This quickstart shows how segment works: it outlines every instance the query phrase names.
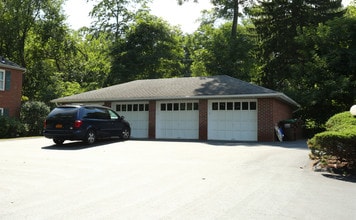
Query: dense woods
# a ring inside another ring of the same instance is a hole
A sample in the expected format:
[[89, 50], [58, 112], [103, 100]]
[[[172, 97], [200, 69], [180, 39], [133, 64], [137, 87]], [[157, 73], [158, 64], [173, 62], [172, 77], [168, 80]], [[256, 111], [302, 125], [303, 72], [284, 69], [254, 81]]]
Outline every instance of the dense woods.
[[[200, 27], [193, 33], [184, 35], [178, 27], [172, 26], [162, 19], [151, 14], [147, 6], [148, 0], [107, 0], [97, 1], [90, 14], [94, 20], [91, 26], [75, 30], [70, 29], [66, 23], [66, 17], [62, 9], [65, 0], [0, 0], [0, 54], [26, 68], [24, 84], [23, 99], [48, 103], [52, 99], [138, 79], [193, 76], [227, 75], [283, 92], [302, 105], [294, 117], [300, 117], [316, 128], [337, 112], [347, 111], [356, 101], [356, 2], [344, 8], [339, 0], [212, 0], [213, 10], [202, 14]], [[186, 1], [177, 0], [178, 7]]]

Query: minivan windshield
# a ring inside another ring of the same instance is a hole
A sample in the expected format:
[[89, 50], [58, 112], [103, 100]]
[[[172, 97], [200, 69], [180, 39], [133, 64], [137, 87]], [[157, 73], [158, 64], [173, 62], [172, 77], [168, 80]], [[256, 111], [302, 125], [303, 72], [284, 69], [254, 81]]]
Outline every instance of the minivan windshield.
[[75, 119], [77, 114], [78, 108], [74, 107], [56, 107], [48, 116], [48, 118], [53, 119]]

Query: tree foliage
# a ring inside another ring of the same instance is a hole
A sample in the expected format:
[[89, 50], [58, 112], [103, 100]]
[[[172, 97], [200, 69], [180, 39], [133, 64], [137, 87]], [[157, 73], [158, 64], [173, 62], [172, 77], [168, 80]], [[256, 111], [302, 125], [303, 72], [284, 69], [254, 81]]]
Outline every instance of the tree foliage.
[[283, 89], [288, 86], [288, 80], [293, 76], [292, 65], [303, 61], [298, 55], [298, 45], [295, 39], [298, 35], [298, 30], [302, 30], [306, 27], [315, 27], [320, 23], [324, 23], [328, 20], [342, 15], [341, 6], [341, 0], [311, 0], [295, 1], [275, 0], [273, 1], [261, 1], [248, 11], [256, 28], [260, 42], [260, 52], [259, 56], [263, 64], [262, 71], [260, 75], [260, 84], [264, 85], [270, 88]]
[[28, 101], [30, 102], [25, 102], [21, 107], [20, 118], [21, 122], [26, 126], [27, 134], [30, 135], [41, 135], [42, 133], [43, 127], [43, 123], [46, 117], [49, 113], [50, 109], [45, 103], [37, 101]]
[[[232, 26], [230, 27], [231, 33], [231, 39], [234, 40], [237, 36], [238, 27], [239, 19], [242, 15], [240, 7], [241, 6], [245, 8], [246, 7], [253, 4], [254, 0], [211, 0], [211, 2], [214, 6], [214, 11], [215, 15], [219, 18], [227, 19], [232, 22]], [[184, 4], [182, 3], [190, 0], [177, 0], [179, 5]], [[194, 2], [198, 3], [199, 1], [198, 0], [194, 0]]]
[[[330, 20], [324, 23], [320, 23], [316, 28], [310, 27], [303, 28], [296, 39], [297, 44], [299, 45], [298, 56], [304, 61], [291, 66], [295, 77], [290, 79], [292, 86], [287, 90], [289, 94], [299, 99], [302, 106], [300, 113], [304, 118], [314, 118], [320, 124], [326, 121], [330, 116], [347, 109], [354, 104], [356, 93], [356, 65], [355, 61], [356, 57], [356, 34], [355, 30], [356, 20], [356, 13], [348, 12], [343, 17]], [[320, 109], [327, 109], [327, 111], [320, 111]]]
[[252, 52], [255, 46], [254, 36], [247, 32], [248, 23], [245, 27], [240, 27], [238, 37], [234, 39], [231, 39], [230, 32], [232, 23], [227, 23], [218, 28], [214, 28], [211, 24], [201, 26], [199, 30], [188, 38], [189, 48], [193, 49], [190, 52], [192, 60], [191, 71], [193, 76], [214, 75], [221, 75], [221, 74], [233, 76], [242, 80], [250, 81], [251, 75], [254, 71], [254, 58]]
[[125, 82], [137, 79], [144, 79], [161, 78], [178, 76], [182, 76], [183, 65], [182, 62], [184, 58], [183, 42], [180, 31], [171, 27], [163, 20], [146, 13], [141, 13], [136, 17], [136, 21], [130, 27], [126, 35], [125, 39], [123, 39], [115, 45], [112, 51], [112, 55], [114, 59], [112, 66], [112, 70], [108, 78], [107, 84], [110, 85], [122, 82]]
[[[95, 19], [94, 24], [94, 31], [96, 32], [98, 31], [108, 33], [111, 40], [115, 41], [119, 40], [121, 36], [127, 29], [134, 18], [137, 11], [136, 7], [142, 6], [146, 6], [147, 0], [102, 0], [95, 5], [90, 13], [91, 17]], [[94, 0], [86, 0], [89, 1], [96, 1]]]

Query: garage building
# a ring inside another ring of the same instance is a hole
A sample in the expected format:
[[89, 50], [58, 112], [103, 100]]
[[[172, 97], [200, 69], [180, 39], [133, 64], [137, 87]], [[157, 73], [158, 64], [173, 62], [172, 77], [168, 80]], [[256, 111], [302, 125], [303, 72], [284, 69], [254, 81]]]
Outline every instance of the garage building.
[[111, 107], [131, 123], [132, 131], [132, 138], [171, 139], [221, 140], [252, 141], [275, 141], [274, 127], [279, 121], [292, 118], [292, 113], [299, 107], [296, 102], [282, 93], [259, 86], [225, 75], [206, 77], [193, 77], [138, 80], [66, 97], [56, 99], [51, 101], [60, 104], [99, 104]]

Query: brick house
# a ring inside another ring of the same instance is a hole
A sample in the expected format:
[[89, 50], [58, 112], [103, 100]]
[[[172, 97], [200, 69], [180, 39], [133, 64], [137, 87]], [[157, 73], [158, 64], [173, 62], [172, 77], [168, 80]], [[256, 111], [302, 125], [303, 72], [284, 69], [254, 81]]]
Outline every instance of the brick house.
[[19, 117], [21, 104], [22, 89], [23, 73], [27, 70], [14, 63], [0, 56], [0, 115], [6, 115], [12, 117]]
[[300, 106], [293, 100], [282, 93], [242, 81], [226, 75], [208, 77], [192, 77], [161, 79], [139, 80], [133, 81], [75, 95], [56, 99], [51, 101], [60, 104], [98, 104], [111, 107], [130, 122], [132, 129], [132, 138], [166, 139], [226, 140], [247, 141], [275, 141], [274, 127], [279, 121], [292, 118], [292, 112]]

